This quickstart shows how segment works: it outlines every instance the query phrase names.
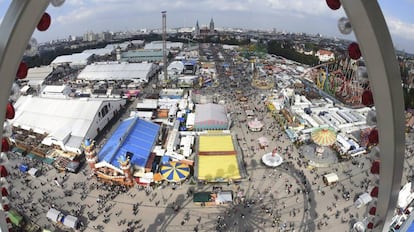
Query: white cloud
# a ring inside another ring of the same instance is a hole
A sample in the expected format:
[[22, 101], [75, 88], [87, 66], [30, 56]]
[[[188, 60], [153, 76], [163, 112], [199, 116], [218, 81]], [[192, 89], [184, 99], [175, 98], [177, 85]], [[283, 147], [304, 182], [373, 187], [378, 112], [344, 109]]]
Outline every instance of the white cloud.
[[92, 9], [83, 7], [80, 8], [75, 10], [73, 10], [64, 15], [59, 16], [56, 18], [56, 22], [58, 23], [65, 24], [71, 24], [88, 19], [94, 13], [98, 13]]
[[[131, 1], [129, 0], [92, 0], [92, 2], [99, 4], [105, 4], [120, 3], [131, 3]], [[79, 0], [81, 1], [83, 0]]]
[[[67, 34], [81, 34], [88, 30], [98, 31], [103, 30], [119, 30], [145, 28], [159, 28], [161, 24], [161, 10], [167, 10], [167, 26], [174, 27], [193, 25], [198, 19], [201, 24], [209, 22], [212, 16], [217, 27], [234, 27], [257, 28], [275, 28], [288, 31], [314, 33], [318, 32], [328, 35], [339, 35], [336, 27], [337, 19], [345, 15], [343, 8], [336, 11], [331, 11], [324, 0], [200, 0], [86, 0], [67, 0], [62, 8], [50, 8], [54, 21], [56, 34], [63, 36]], [[412, 41], [414, 37], [414, 24], [408, 22], [399, 15], [396, 17], [386, 17], [391, 34], [396, 37]], [[407, 2], [414, 0], [403, 0]]]
[[332, 12], [328, 7], [325, 2], [326, 1], [316, 0], [299, 0], [295, 1], [275, 0], [266, 0], [266, 4], [268, 5], [270, 9], [280, 11], [296, 13], [308, 15], [314, 15], [329, 14], [329, 12]]
[[249, 1], [240, 1], [234, 0], [220, 1], [209, 0], [205, 1], [201, 1], [200, 8], [205, 9], [203, 10], [218, 11], [222, 12], [225, 11], [247, 11], [252, 8], [250, 8], [252, 3]]
[[81, 6], [85, 5], [85, 1], [83, 0], [67, 0], [63, 5], [63, 7], [72, 6]]
[[104, 17], [110, 16], [113, 14], [117, 7], [110, 4], [101, 4], [103, 5], [87, 6], [80, 6], [79, 8], [75, 8], [61, 15], [56, 17], [56, 22], [62, 24], [73, 24], [84, 23], [88, 21], [91, 21], [98, 20]]
[[405, 39], [410, 39], [411, 41], [414, 37], [414, 24], [412, 23], [405, 22], [400, 19], [393, 17], [389, 16], [388, 18], [386, 15], [386, 21], [391, 34], [397, 36], [399, 36]]

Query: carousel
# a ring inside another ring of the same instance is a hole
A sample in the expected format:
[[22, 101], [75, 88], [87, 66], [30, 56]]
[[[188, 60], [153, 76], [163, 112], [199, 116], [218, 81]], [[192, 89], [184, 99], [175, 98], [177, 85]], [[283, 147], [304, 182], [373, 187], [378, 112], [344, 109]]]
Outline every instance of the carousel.
[[188, 177], [190, 173], [190, 169], [188, 165], [186, 164], [181, 163], [173, 161], [171, 161], [161, 167], [160, 174], [162, 175], [163, 179], [169, 182], [180, 182], [184, 180]]
[[261, 131], [264, 125], [261, 121], [256, 118], [255, 119], [248, 122], [248, 127], [250, 131], [255, 132]]
[[320, 147], [327, 147], [333, 145], [336, 141], [337, 134], [336, 133], [332, 128], [318, 128], [313, 131], [311, 135], [311, 138], [314, 142], [316, 144]]
[[311, 138], [314, 144], [306, 145], [302, 146], [302, 152], [309, 161], [309, 165], [317, 167], [326, 167], [332, 164], [337, 162], [338, 160], [337, 156], [335, 152], [331, 147], [336, 141], [337, 133], [331, 128], [316, 128], [311, 134]]
[[262, 158], [262, 162], [268, 167], [275, 167], [280, 166], [283, 162], [283, 158], [278, 154], [276, 149], [275, 149], [270, 153], [264, 154]]

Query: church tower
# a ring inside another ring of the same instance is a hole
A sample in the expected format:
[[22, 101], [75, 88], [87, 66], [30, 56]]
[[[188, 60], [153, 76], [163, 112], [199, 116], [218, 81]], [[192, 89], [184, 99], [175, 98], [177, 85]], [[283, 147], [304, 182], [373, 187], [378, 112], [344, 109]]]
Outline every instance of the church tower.
[[199, 37], [200, 35], [200, 29], [198, 20], [197, 20], [195, 28], [195, 37]]
[[209, 29], [210, 29], [210, 34], [214, 34], [215, 31], [213, 18], [211, 18]]
[[97, 163], [98, 159], [96, 153], [95, 145], [95, 141], [92, 141], [88, 138], [86, 138], [82, 145], [84, 149], [84, 152], [86, 156], [86, 159], [92, 171], [94, 171], [96, 170], [95, 165]]

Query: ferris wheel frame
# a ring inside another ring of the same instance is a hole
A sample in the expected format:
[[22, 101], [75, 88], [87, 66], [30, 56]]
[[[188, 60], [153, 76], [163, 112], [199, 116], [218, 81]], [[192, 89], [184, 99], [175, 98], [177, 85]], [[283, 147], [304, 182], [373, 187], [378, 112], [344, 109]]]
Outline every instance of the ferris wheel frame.
[[[377, 1], [369, 0], [341, 0], [342, 5], [351, 23], [367, 67], [371, 87], [377, 113], [377, 126], [379, 130], [380, 170], [379, 191], [374, 231], [387, 231], [393, 215], [401, 185], [405, 145], [404, 124], [404, 108], [400, 73], [392, 40], [382, 12]], [[12, 84], [16, 76], [16, 72], [27, 45], [42, 15], [51, 1], [49, 0], [13, 0], [9, 7], [0, 27], [0, 125], [5, 121], [6, 105], [8, 101]], [[4, 132], [0, 129], [0, 138]]]

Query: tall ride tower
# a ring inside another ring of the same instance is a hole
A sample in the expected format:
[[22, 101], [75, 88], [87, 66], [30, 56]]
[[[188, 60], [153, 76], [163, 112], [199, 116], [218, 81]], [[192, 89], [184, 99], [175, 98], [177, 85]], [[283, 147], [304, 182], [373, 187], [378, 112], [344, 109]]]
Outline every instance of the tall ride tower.
[[166, 43], [166, 12], [168, 11], [162, 11], [162, 31], [163, 49], [163, 67], [164, 81], [167, 81], [168, 77], [167, 72], [167, 60]]

